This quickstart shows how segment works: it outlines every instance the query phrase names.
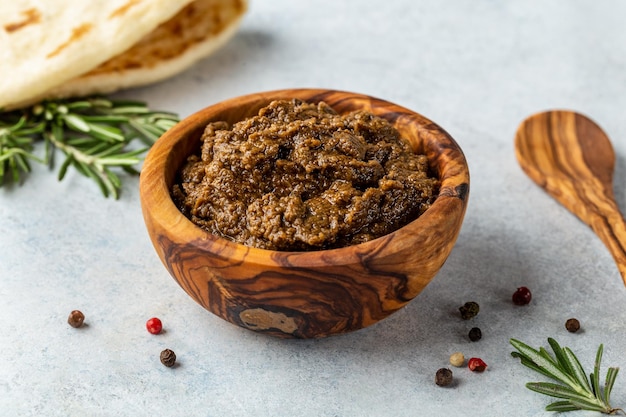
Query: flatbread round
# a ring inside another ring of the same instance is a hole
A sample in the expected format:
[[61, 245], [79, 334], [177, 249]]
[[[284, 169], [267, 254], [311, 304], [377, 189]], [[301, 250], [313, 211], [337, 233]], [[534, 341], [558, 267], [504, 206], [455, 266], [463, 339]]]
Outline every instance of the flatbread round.
[[[85, 93], [110, 91], [146, 82], [149, 73], [154, 80], [168, 76], [188, 65], [213, 46], [213, 50], [228, 36], [231, 25], [221, 25], [222, 14], [213, 12], [215, 27], [223, 30], [215, 35], [214, 41], [194, 42], [186, 35], [187, 31], [194, 32], [189, 24], [200, 16], [201, 8], [231, 0], [197, 0], [199, 9], [186, 7], [192, 0], [50, 0], [43, 2], [36, 0], [12, 0], [0, 2], [0, 100], [0, 108], [11, 108], [49, 95], [55, 87], [59, 94], [78, 95]], [[144, 72], [136, 72], [134, 78], [120, 69], [137, 69], [140, 60]], [[183, 23], [163, 24], [175, 16], [182, 16]], [[99, 82], [108, 83], [108, 87], [100, 89], [95, 87]], [[245, 3], [239, 1], [241, 11], [245, 11]], [[150, 43], [158, 44], [154, 49]], [[130, 50], [136, 44], [138, 49]], [[188, 51], [182, 54], [174, 51]], [[102, 68], [93, 70], [104, 63]], [[175, 43], [183, 39], [187, 42]]]
[[126, 88], [149, 84], [169, 77], [186, 69], [196, 62], [212, 53], [235, 34], [248, 3], [244, 0], [197, 0], [189, 4], [170, 20], [162, 24], [127, 51], [107, 61], [96, 68], [49, 91], [45, 96], [56, 97], [81, 96], [99, 93], [109, 93]]

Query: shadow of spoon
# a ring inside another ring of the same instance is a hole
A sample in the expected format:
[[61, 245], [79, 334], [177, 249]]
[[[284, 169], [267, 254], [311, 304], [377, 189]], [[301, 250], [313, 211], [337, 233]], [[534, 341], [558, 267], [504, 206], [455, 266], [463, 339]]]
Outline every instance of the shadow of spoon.
[[626, 224], [614, 197], [613, 188], [613, 174], [615, 163], [615, 155], [609, 138], [597, 124], [582, 114], [570, 111], [554, 110], [536, 114], [523, 121], [518, 128], [515, 139], [515, 151], [520, 166], [530, 178], [592, 229], [610, 251], [626, 286]]

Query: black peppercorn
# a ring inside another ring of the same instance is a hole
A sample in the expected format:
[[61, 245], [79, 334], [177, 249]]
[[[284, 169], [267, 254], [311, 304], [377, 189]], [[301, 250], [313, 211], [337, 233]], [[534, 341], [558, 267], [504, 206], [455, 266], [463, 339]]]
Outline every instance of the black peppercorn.
[[476, 316], [479, 312], [479, 306], [476, 302], [470, 301], [471, 302], [466, 302], [463, 306], [459, 307], [459, 310], [461, 314], [462, 319], [467, 320], [468, 320]]
[[176, 360], [176, 355], [173, 351], [169, 349], [166, 349], [161, 352], [160, 357], [161, 363], [167, 367], [171, 367], [175, 364]]
[[84, 322], [85, 317], [83, 313], [81, 311], [77, 310], [73, 310], [70, 314], [68, 318], [68, 323], [71, 327], [78, 328], [82, 326]]
[[579, 321], [575, 318], [571, 318], [566, 321], [565, 326], [568, 331], [573, 333], [577, 332], [580, 328], [580, 324]]
[[453, 375], [451, 370], [446, 368], [440, 368], [436, 373], [435, 377], [435, 381], [436, 385], [441, 386], [447, 386], [451, 384], [453, 379]]
[[470, 330], [468, 335], [470, 340], [473, 342], [475, 342], [481, 339], [482, 337], [482, 333], [480, 329], [481, 328], [475, 327]]

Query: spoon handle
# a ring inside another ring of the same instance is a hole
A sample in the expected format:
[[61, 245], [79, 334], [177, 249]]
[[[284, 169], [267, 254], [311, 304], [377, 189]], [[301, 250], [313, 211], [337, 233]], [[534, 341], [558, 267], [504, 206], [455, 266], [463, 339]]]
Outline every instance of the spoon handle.
[[588, 216], [586, 220], [579, 216], [586, 224], [588, 224], [609, 250], [612, 255], [626, 286], [626, 223], [614, 199], [610, 196], [604, 196], [605, 198], [594, 201], [597, 205], [598, 211]]

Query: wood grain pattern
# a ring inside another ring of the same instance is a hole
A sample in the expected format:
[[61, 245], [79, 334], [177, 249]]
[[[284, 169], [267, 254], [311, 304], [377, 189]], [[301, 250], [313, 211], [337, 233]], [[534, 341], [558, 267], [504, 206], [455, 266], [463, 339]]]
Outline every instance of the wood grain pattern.
[[[356, 330], [372, 324], [395, 312], [419, 294], [441, 268], [456, 241], [468, 202], [469, 173], [463, 153], [453, 139], [441, 128], [429, 120], [411, 111], [381, 100], [357, 94], [336, 91], [304, 89], [268, 92], [231, 99], [211, 106], [182, 121], [159, 140], [148, 154], [141, 174], [140, 189], [143, 214], [151, 239], [162, 262], [184, 290], [207, 310], [239, 326], [276, 336], [305, 338], [320, 337]], [[233, 123], [255, 114], [272, 100], [297, 98], [310, 102], [325, 101], [339, 112], [364, 109], [390, 120], [412, 144], [414, 149], [426, 153], [442, 183], [439, 197], [421, 217], [397, 231], [370, 242], [339, 249], [305, 252], [284, 252], [264, 250], [237, 244], [207, 233], [183, 216], [170, 198], [170, 190], [177, 170], [188, 156], [199, 147], [201, 134], [207, 122], [223, 120]]]
[[583, 115], [569, 111], [549, 111], [534, 115], [522, 122], [517, 132], [515, 142], [516, 155], [521, 166], [531, 179], [594, 230], [610, 251], [626, 285], [626, 224], [614, 199], [613, 186], [613, 175], [615, 156], [610, 140], [598, 125]]

